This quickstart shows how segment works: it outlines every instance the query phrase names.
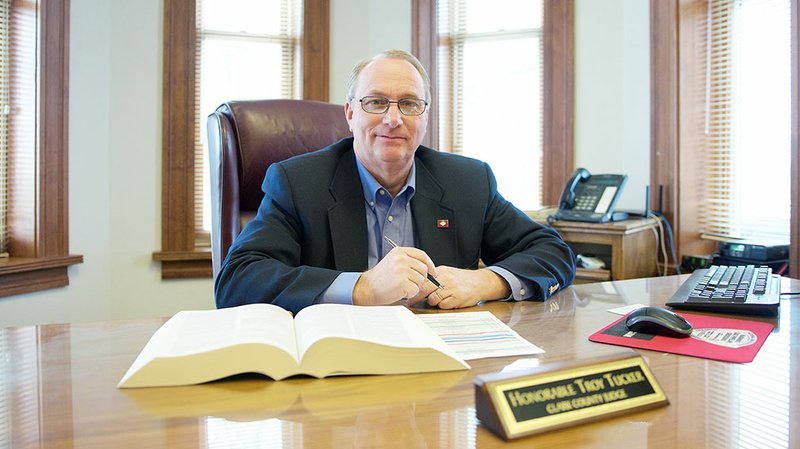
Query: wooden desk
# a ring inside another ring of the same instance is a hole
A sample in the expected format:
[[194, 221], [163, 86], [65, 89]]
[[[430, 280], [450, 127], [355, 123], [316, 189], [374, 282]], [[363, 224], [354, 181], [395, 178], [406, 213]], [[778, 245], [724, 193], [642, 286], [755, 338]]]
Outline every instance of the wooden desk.
[[654, 276], [658, 274], [656, 259], [658, 250], [656, 229], [658, 225], [656, 218], [636, 218], [616, 222], [600, 223], [554, 221], [550, 225], [560, 233], [576, 254], [593, 254], [606, 262], [606, 269], [591, 270], [579, 268], [576, 277], [576, 283], [621, 280]]
[[[540, 447], [570, 448], [644, 447], [673, 448], [698, 447], [733, 447], [753, 441], [772, 447], [800, 447], [800, 299], [783, 300], [778, 319], [761, 318], [777, 325], [752, 364], [734, 364], [646, 351], [642, 351], [672, 404], [665, 407], [505, 443], [478, 423], [475, 417], [473, 383], [475, 375], [603, 354], [620, 348], [589, 342], [588, 336], [616, 318], [607, 309], [633, 303], [662, 304], [685, 277], [667, 277], [581, 285], [562, 291], [544, 303], [491, 303], [477, 308], [490, 311], [547, 352], [539, 357], [512, 357], [471, 361], [471, 371], [417, 375], [347, 377], [323, 379], [297, 378], [279, 382], [262, 379], [242, 379], [199, 386], [118, 391], [115, 385], [162, 320], [38, 326], [0, 329], [0, 447], [27, 448], [128, 448], [262, 447], [307, 448], [350, 447], [447, 448]], [[787, 281], [783, 291], [800, 291], [800, 281]]]

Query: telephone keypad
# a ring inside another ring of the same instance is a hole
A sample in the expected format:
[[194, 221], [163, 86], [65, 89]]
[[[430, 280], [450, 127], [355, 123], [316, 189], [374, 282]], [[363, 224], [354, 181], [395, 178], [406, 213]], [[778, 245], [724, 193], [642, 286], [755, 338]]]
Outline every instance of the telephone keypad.
[[576, 199], [576, 204], [574, 210], [593, 211], [595, 207], [596, 201], [596, 197], [590, 196], [581, 196]]

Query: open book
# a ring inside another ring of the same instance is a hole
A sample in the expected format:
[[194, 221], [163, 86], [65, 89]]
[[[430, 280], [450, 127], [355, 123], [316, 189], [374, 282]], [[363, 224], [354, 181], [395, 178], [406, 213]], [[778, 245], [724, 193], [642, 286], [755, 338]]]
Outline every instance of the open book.
[[305, 308], [294, 317], [282, 308], [268, 304], [255, 304], [226, 309], [178, 312], [157, 330], [118, 384], [119, 388], [185, 385], [202, 383], [244, 373], [260, 373], [277, 380], [300, 374], [321, 378], [332, 375], [361, 374], [395, 374], [470, 369], [468, 365], [437, 335], [407, 308], [400, 306], [382, 306], [364, 307], [334, 304], [320, 304]]

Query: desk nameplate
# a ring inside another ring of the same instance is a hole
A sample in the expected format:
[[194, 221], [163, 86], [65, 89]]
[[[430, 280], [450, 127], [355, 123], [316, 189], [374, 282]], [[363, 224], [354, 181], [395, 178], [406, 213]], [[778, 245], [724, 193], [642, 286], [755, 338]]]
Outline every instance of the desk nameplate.
[[553, 364], [520, 373], [506, 374], [495, 374], [480, 376], [475, 381], [476, 408], [477, 416], [485, 426], [506, 439], [521, 437], [637, 411], [667, 405], [669, 401], [642, 357], [632, 351], [606, 357], [563, 364]]

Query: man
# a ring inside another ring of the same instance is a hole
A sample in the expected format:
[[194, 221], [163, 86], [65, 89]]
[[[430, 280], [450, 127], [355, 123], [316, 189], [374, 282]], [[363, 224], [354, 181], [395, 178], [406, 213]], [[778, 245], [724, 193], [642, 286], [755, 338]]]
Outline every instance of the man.
[[354, 135], [324, 149], [271, 165], [262, 184], [265, 195], [256, 216], [242, 231], [233, 244], [216, 280], [216, 306], [225, 307], [266, 301], [295, 312], [315, 303], [333, 302], [366, 305], [390, 304], [405, 299], [408, 306], [425, 300], [429, 305], [447, 309], [473, 306], [484, 300], [513, 299], [545, 299], [574, 280], [575, 256], [556, 232], [533, 221], [498, 194], [494, 176], [487, 164], [461, 156], [436, 151], [420, 145], [427, 127], [430, 86], [426, 71], [415, 57], [404, 51], [388, 51], [355, 65], [350, 79], [344, 113]]

